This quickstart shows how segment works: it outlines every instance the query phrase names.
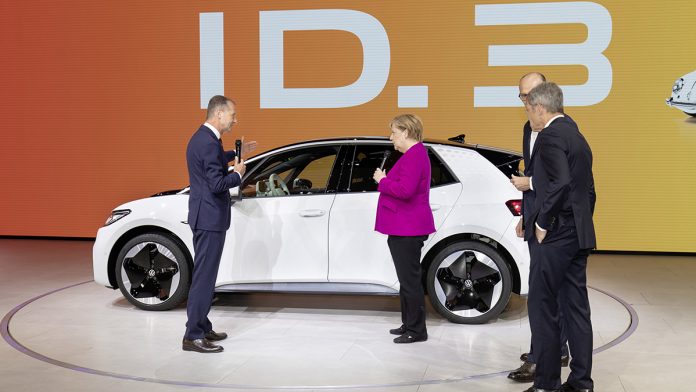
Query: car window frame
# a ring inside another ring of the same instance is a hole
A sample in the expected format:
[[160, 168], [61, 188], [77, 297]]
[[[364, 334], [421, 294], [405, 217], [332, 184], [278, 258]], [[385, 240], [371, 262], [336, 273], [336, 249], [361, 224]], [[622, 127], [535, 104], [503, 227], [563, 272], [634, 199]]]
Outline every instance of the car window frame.
[[[342, 166], [341, 180], [337, 187], [336, 193], [344, 194], [373, 193], [378, 192], [378, 190], [366, 191], [351, 191], [350, 188], [353, 171], [353, 165], [358, 145], [385, 146], [394, 148], [389, 140], [383, 141], [366, 140], [364, 141], [352, 141], [349, 145], [345, 145], [350, 148], [346, 153]], [[430, 189], [434, 189], [445, 186], [460, 183], [459, 179], [451, 168], [443, 158], [437, 152], [431, 145], [424, 143], [424, 145], [428, 151], [429, 155], [431, 152], [439, 161], [451, 176], [453, 180], [452, 182], [431, 186]]]
[[254, 169], [244, 174], [240, 187], [240, 192], [245, 186], [246, 181], [255, 176], [258, 172], [268, 161], [281, 154], [286, 154], [294, 151], [312, 148], [334, 147], [338, 147], [336, 158], [330, 171], [325, 192], [309, 193], [305, 194], [301, 193], [269, 197], [245, 197], [245, 199], [275, 199], [284, 197], [305, 196], [311, 196], [331, 194], [336, 192], [336, 186], [337, 182], [335, 178], [340, 176], [340, 168], [339, 161], [345, 158], [345, 143], [333, 142], [331, 143], [299, 144], [283, 147], [276, 150], [272, 150], [260, 157], [258, 162], [254, 162]]

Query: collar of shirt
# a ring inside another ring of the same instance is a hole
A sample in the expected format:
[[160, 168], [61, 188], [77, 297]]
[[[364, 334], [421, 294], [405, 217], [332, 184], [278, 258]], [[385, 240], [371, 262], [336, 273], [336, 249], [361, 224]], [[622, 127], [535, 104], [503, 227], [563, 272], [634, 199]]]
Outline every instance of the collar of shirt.
[[545, 125], [544, 128], [546, 128], [556, 119], [565, 116], [562, 114], [558, 114], [560, 115], [555, 116], [548, 121]]
[[206, 122], [204, 125], [205, 126], [212, 130], [215, 135], [219, 141], [220, 137], [221, 138], [220, 132], [213, 126], [210, 124]]

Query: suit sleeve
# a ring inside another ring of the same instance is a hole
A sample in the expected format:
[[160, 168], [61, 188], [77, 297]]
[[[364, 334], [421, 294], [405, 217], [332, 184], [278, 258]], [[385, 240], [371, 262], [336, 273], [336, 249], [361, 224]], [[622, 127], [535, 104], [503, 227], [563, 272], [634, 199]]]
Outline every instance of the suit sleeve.
[[539, 212], [536, 223], [543, 229], [548, 229], [551, 225], [551, 219], [558, 215], [562, 207], [564, 201], [568, 196], [571, 181], [570, 174], [570, 170], [565, 150], [563, 147], [565, 144], [561, 136], [555, 134], [547, 131], [542, 132], [538, 137], [537, 143], [544, 143], [539, 146], [538, 154], [543, 168], [548, 175], [549, 185]]
[[385, 178], [381, 180], [378, 186], [378, 191], [385, 194], [401, 200], [407, 200], [414, 196], [417, 190], [418, 184], [420, 179], [423, 174], [423, 167], [425, 166], [420, 163], [421, 159], [412, 159], [404, 161], [398, 172], [394, 173], [394, 170]]
[[228, 151], [225, 151], [225, 159], [228, 161], [226, 162], [230, 162], [234, 160], [236, 156], [236, 151], [232, 150]]
[[227, 167], [222, 167], [218, 158], [219, 148], [218, 144], [208, 143], [204, 145], [204, 150], [202, 155], [202, 159], [206, 181], [211, 192], [216, 193], [221, 193], [225, 192], [229, 189], [240, 185], [241, 181], [239, 174], [235, 172], [229, 173]]

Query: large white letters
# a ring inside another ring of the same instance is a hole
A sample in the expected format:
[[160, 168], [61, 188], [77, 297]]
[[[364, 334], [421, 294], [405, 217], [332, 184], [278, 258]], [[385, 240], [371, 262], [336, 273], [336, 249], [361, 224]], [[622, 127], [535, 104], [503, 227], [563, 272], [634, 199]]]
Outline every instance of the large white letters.
[[[590, 2], [561, 2], [555, 3], [502, 4], [475, 5], [475, 25], [480, 26], [572, 23], [585, 24], [588, 32], [586, 41], [579, 44], [507, 45], [489, 45], [488, 61], [489, 66], [558, 65], [584, 65], [588, 71], [588, 79], [584, 85], [563, 85], [565, 106], [587, 106], [599, 103], [608, 96], [612, 85], [612, 68], [610, 62], [602, 53], [610, 44], [612, 33], [612, 21], [609, 12], [601, 5]], [[521, 101], [517, 98], [518, 86], [474, 87], [474, 107], [498, 107], [521, 106]]]
[[[388, 79], [390, 64], [390, 48], [387, 34], [380, 22], [369, 14], [352, 10], [318, 10], [260, 11], [260, 108], [334, 108], [356, 106], [370, 101], [380, 94]], [[350, 32], [357, 36], [363, 47], [363, 68], [360, 77], [351, 85], [338, 87], [316, 88], [284, 88], [283, 32], [294, 30], [341, 30]]]
[[208, 102], [214, 95], [224, 95], [224, 62], [223, 23], [223, 13], [218, 12], [214, 13], [200, 13], [199, 18], [199, 50], [200, 56], [199, 60], [200, 66], [200, 102], [201, 108], [207, 108]]

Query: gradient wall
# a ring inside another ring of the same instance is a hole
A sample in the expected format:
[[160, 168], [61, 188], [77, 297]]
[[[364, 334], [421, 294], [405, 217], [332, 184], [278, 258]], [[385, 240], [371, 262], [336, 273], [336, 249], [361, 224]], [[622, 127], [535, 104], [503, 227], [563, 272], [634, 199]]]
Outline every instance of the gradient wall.
[[696, 119], [665, 105], [675, 79], [696, 69], [696, 54], [690, 41], [696, 34], [696, 9], [691, 0], [599, 0], [592, 2], [399, 1], [103, 1], [25, 1], [0, 4], [0, 84], [3, 88], [0, 109], [0, 235], [66, 236], [93, 237], [111, 209], [126, 201], [186, 185], [185, 145], [206, 115], [200, 106], [212, 93], [221, 92], [238, 100], [239, 125], [224, 141], [230, 150], [239, 134], [258, 141], [260, 151], [303, 139], [349, 135], [388, 135], [387, 122], [397, 113], [414, 112], [424, 119], [427, 137], [444, 138], [464, 132], [469, 142], [520, 150], [524, 112], [517, 100], [516, 84], [521, 74], [538, 69], [565, 88], [567, 111], [576, 121], [592, 146], [598, 201], [596, 215], [599, 250], [696, 252], [696, 163]]

